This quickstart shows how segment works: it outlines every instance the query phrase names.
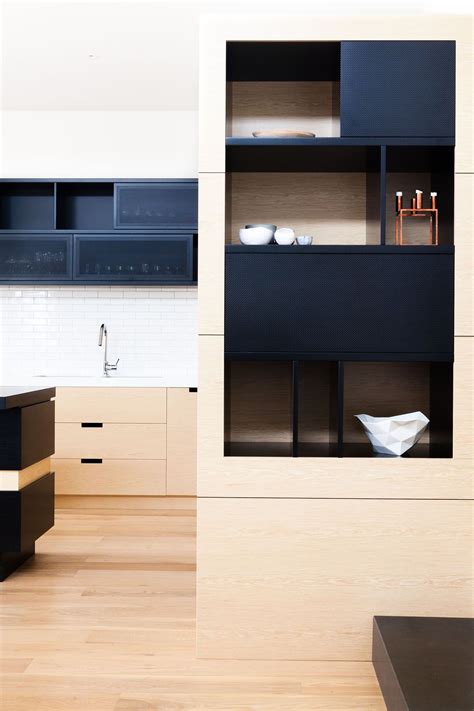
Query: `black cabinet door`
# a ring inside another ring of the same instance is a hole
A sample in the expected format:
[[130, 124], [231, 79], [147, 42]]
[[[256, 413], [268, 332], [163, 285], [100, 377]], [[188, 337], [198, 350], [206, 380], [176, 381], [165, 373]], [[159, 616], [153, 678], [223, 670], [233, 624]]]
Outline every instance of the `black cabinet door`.
[[193, 235], [144, 234], [126, 233], [116, 234], [98, 233], [87, 235], [74, 235], [74, 279], [84, 282], [124, 283], [133, 282], [174, 283], [190, 283], [193, 279]]
[[23, 233], [9, 233], [0, 235], [0, 281], [20, 282], [25, 281], [41, 283], [45, 282], [64, 281], [72, 279], [72, 236], [47, 233], [30, 235]]
[[193, 180], [185, 181], [165, 181], [158, 183], [124, 183], [116, 184], [115, 213], [115, 227], [122, 228], [186, 229], [192, 231], [197, 230], [197, 218], [198, 196], [197, 181]]
[[453, 352], [453, 254], [435, 252], [436, 248], [361, 248], [343, 253], [335, 251], [298, 251], [306, 248], [267, 248], [268, 252], [226, 254], [225, 349], [228, 354], [295, 358], [307, 355], [325, 359], [399, 359], [404, 356], [414, 360], [450, 360]]
[[341, 137], [367, 137], [371, 136], [402, 137], [455, 137], [455, 41], [346, 41], [341, 43]]

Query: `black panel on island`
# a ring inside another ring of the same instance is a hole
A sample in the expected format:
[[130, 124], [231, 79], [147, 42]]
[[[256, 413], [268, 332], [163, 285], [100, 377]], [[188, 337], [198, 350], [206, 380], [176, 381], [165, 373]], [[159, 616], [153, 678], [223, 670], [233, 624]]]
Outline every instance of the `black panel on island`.
[[0, 581], [4, 581], [10, 574], [35, 553], [35, 541], [54, 525], [54, 474], [50, 470], [50, 457], [54, 452], [54, 406], [55, 388], [0, 387]]
[[459, 618], [387, 617], [376, 616], [373, 625], [373, 664], [388, 711], [471, 711], [474, 707], [474, 619]]

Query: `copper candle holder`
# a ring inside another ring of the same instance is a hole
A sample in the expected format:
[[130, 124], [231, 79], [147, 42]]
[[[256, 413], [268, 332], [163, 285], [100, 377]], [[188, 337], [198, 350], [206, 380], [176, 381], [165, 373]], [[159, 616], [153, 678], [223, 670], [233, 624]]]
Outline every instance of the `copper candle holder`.
[[436, 246], [438, 245], [438, 208], [422, 208], [412, 207], [410, 208], [403, 208], [397, 211], [396, 218], [395, 244], [401, 246], [406, 245], [403, 240], [403, 223], [405, 219], [425, 217], [429, 217], [430, 239], [429, 245]]

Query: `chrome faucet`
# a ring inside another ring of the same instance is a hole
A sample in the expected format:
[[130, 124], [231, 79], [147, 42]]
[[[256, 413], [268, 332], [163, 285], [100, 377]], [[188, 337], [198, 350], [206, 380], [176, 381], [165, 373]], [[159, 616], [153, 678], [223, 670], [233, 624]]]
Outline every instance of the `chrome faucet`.
[[115, 364], [109, 363], [107, 359], [107, 326], [103, 323], [100, 327], [98, 344], [100, 348], [104, 344], [104, 355], [103, 374], [108, 377], [109, 375], [109, 371], [116, 371], [118, 366], [119, 359], [118, 358]]

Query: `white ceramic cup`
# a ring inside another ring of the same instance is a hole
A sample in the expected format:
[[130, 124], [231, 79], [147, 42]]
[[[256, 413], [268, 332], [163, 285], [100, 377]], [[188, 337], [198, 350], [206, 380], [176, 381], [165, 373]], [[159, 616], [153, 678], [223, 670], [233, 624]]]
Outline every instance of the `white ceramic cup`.
[[297, 236], [296, 239], [298, 245], [303, 246], [308, 246], [312, 244], [313, 238], [311, 235], [303, 235], [301, 236]]
[[280, 228], [275, 231], [274, 237], [276, 241], [279, 245], [286, 246], [292, 245], [295, 240], [295, 234], [293, 229], [289, 228]]

